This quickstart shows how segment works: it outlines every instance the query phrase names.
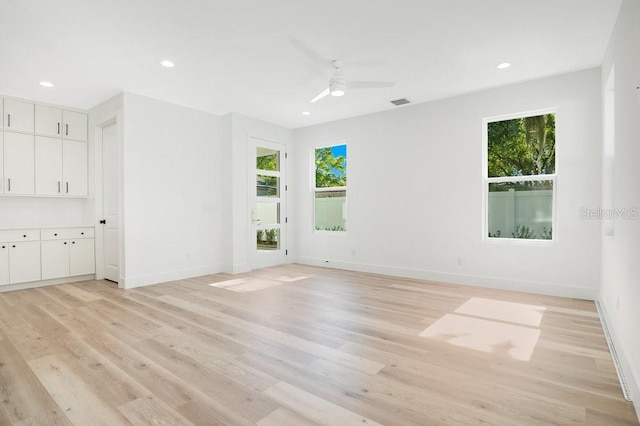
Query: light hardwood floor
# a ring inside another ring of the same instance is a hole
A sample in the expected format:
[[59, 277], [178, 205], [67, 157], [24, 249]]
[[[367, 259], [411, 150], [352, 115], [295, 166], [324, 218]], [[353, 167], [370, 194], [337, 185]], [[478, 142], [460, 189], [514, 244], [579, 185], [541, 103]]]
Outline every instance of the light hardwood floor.
[[122, 424], [335, 425], [544, 424], [599, 425], [638, 424], [632, 405], [624, 401], [593, 302], [444, 284], [296, 265], [287, 265], [235, 276], [220, 274], [125, 291], [103, 280], [0, 293], [0, 424], [38, 424], [115, 425]]

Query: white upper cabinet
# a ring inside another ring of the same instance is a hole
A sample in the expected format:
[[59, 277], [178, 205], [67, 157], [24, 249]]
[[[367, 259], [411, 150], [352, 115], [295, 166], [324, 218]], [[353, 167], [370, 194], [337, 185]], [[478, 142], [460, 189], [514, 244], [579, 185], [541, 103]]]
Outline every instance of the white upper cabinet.
[[63, 117], [62, 109], [58, 108], [35, 104], [35, 134], [54, 137], [62, 137], [63, 123], [62, 119]]
[[60, 107], [45, 105], [18, 99], [0, 97], [0, 174], [0, 194], [9, 195], [59, 196], [64, 197], [86, 197], [88, 193], [88, 117], [85, 113], [66, 110]]
[[49, 137], [35, 136], [35, 192], [39, 195], [63, 195], [62, 190], [63, 144], [63, 140]]
[[4, 111], [3, 115], [4, 119], [4, 129], [7, 130], [32, 133], [34, 132], [34, 104], [26, 101], [4, 98]]
[[87, 131], [88, 127], [87, 120], [87, 114], [64, 110], [63, 113], [63, 139], [81, 141], [87, 142]]
[[24, 195], [34, 194], [35, 185], [34, 184], [34, 135], [9, 132], [4, 132], [4, 190], [5, 194]]
[[65, 140], [63, 143], [63, 181], [64, 185], [63, 190], [63, 195], [68, 196], [74, 196], [83, 197], [88, 195], [87, 156], [87, 143], [75, 141]]
[[59, 108], [41, 105], [36, 104], [35, 107], [35, 133], [39, 135], [55, 137], [60, 137], [68, 140], [87, 141], [87, 114], [64, 110]]

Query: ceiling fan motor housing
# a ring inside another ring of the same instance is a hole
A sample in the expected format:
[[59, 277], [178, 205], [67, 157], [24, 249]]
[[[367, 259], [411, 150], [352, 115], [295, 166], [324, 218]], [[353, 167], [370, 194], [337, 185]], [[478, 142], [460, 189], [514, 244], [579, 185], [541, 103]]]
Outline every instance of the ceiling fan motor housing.
[[347, 86], [346, 81], [342, 75], [338, 70], [330, 80], [329, 89], [332, 96], [343, 96], [346, 90]]

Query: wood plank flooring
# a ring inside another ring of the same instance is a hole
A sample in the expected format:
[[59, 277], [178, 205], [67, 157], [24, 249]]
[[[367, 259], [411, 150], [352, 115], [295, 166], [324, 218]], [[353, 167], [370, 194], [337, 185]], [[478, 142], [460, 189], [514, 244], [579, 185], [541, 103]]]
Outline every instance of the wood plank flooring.
[[593, 302], [292, 265], [286, 265], [239, 275], [218, 274], [125, 291], [106, 281], [93, 281], [0, 293], [0, 425], [117, 425], [121, 424], [212, 425], [487, 425], [638, 425], [632, 404], [624, 400]]

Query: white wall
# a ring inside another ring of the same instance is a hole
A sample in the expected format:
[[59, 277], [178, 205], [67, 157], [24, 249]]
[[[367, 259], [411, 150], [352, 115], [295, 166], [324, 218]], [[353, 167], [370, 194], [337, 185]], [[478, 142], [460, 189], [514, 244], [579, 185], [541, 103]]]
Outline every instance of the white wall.
[[[640, 1], [625, 0], [622, 5], [616, 26], [603, 63], [602, 88], [604, 93], [611, 69], [614, 68], [615, 123], [614, 127], [615, 155], [612, 160], [613, 185], [604, 187], [603, 200], [613, 200], [613, 207], [620, 209], [640, 209], [640, 186], [638, 182], [638, 162], [640, 158], [640, 88], [640, 35]], [[629, 384], [636, 410], [640, 415], [640, 312], [638, 305], [640, 298], [640, 217], [633, 219], [615, 219], [612, 228], [603, 226], [602, 263], [602, 282], [600, 292], [600, 300]]]
[[124, 238], [126, 275], [124, 279], [127, 288], [222, 271], [224, 261], [224, 247], [223, 196], [229, 179], [223, 173], [223, 165], [228, 159], [223, 156], [221, 119], [217, 116], [130, 93], [124, 93], [123, 185], [124, 189]]
[[[593, 69], [448, 99], [301, 129], [295, 132], [297, 218], [296, 237], [298, 260], [303, 263], [337, 267], [460, 283], [473, 284], [560, 295], [595, 298], [599, 284], [600, 223], [578, 219], [580, 207], [597, 207], [600, 202], [600, 144], [601, 128], [600, 69]], [[482, 242], [482, 118], [557, 107], [557, 224], [553, 227], [559, 241], [551, 245], [531, 245]], [[326, 234], [313, 232], [312, 148], [344, 142], [349, 146], [347, 233]]]

